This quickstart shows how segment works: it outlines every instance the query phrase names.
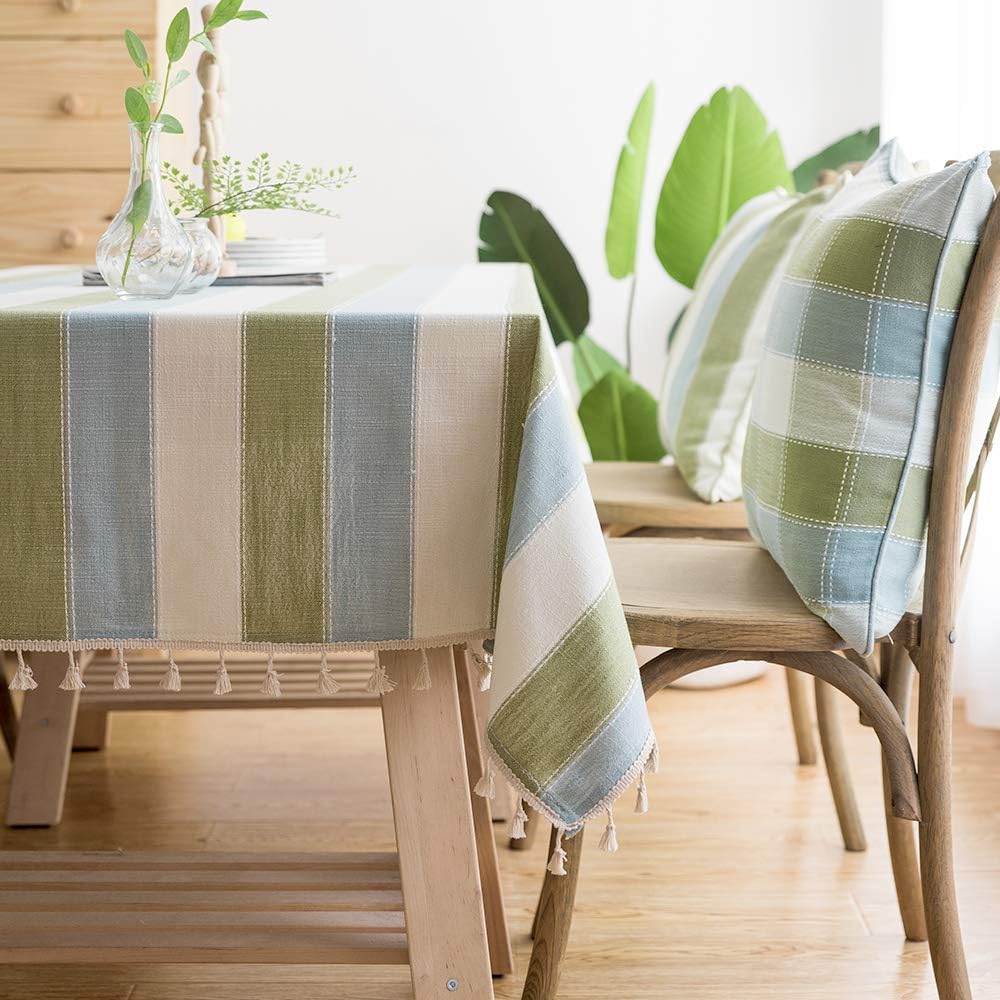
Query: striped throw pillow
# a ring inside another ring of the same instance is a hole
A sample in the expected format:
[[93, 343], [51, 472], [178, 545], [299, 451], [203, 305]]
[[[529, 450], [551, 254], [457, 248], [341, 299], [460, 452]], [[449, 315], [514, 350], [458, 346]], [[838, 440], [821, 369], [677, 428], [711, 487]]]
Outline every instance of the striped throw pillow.
[[894, 143], [882, 148], [811, 224], [794, 249], [776, 296], [754, 393], [743, 464], [743, 486], [750, 530], [778, 562], [807, 606], [834, 628], [852, 648], [866, 653], [898, 623], [914, 594], [922, 574], [931, 467], [941, 392], [960, 301], [994, 192], [987, 176], [988, 156], [953, 165], [937, 173], [913, 177]]
[[777, 276], [800, 230], [832, 195], [834, 188], [825, 186], [802, 198], [779, 190], [761, 195], [741, 207], [721, 234], [704, 265], [670, 349], [659, 408], [659, 424], [662, 441], [674, 459], [679, 471], [695, 495], [708, 502], [739, 499], [741, 492], [741, 468], [751, 392], [763, 344], [764, 331]]

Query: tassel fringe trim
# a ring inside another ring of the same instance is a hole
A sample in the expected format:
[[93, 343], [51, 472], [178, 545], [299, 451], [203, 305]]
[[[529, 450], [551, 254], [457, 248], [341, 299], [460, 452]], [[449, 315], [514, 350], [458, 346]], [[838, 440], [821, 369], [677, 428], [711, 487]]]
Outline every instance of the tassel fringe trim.
[[9, 685], [10, 691], [25, 691], [37, 689], [38, 685], [34, 679], [32, 671], [25, 661], [22, 648], [18, 648], [16, 651], [18, 665], [17, 670]]
[[78, 660], [72, 651], [68, 651], [68, 655], [69, 663], [63, 681], [60, 683], [59, 688], [66, 691], [76, 691], [85, 689]]
[[223, 696], [232, 693], [232, 685], [226, 664], [226, 653], [225, 648], [221, 648], [219, 652], [219, 664], [216, 674], [216, 684], [213, 692], [215, 696]]
[[389, 694], [395, 689], [396, 685], [388, 676], [384, 665], [381, 660], [381, 658], [376, 652], [376, 663], [366, 685], [366, 689], [369, 693], [381, 696]]

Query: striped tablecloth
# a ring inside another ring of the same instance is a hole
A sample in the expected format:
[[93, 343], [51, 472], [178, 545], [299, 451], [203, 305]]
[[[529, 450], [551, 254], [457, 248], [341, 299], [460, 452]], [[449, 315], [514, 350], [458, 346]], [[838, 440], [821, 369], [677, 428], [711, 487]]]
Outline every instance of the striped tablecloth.
[[[105, 289], [82, 289], [77, 271], [26, 268], [0, 274], [0, 649], [69, 651], [68, 687], [78, 683], [73, 651], [98, 648], [157, 647], [306, 651], [423, 648], [495, 639], [487, 752], [492, 766], [557, 827], [572, 831], [608, 806], [656, 754], [638, 673], [579, 453], [578, 430], [563, 394], [530, 271], [517, 265], [481, 265], [462, 268], [353, 269], [326, 288], [258, 287], [213, 290], [154, 303], [118, 303]], [[392, 680], [377, 666], [372, 689], [386, 692]], [[19, 669], [13, 686], [33, 684], [28, 665]]]

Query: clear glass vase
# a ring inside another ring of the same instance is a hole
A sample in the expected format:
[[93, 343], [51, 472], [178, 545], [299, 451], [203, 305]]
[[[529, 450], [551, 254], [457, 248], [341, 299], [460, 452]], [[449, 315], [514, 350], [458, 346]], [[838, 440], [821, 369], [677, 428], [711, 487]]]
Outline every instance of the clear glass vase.
[[209, 220], [204, 218], [179, 219], [193, 247], [193, 262], [191, 271], [183, 289], [184, 293], [192, 293], [211, 286], [218, 276], [222, 266], [223, 254], [221, 244], [209, 226]]
[[180, 291], [191, 272], [193, 256], [191, 241], [171, 211], [162, 184], [159, 144], [162, 126], [157, 124], [140, 126], [130, 122], [131, 170], [128, 193], [120, 209], [97, 245], [97, 267], [110, 288], [122, 299], [166, 299]]

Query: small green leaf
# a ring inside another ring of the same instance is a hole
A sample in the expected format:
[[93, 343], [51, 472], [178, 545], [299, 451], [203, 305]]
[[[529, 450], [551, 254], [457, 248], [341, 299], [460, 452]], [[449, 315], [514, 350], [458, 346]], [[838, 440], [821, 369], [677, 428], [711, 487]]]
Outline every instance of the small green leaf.
[[132, 203], [126, 218], [132, 228], [133, 236], [137, 236], [147, 221], [151, 205], [152, 193], [151, 180], [147, 178], [137, 187], [132, 199]]
[[190, 38], [190, 17], [186, 7], [178, 11], [168, 27], [166, 38], [166, 53], [170, 62], [175, 63], [182, 59], [187, 49]]
[[261, 19], [267, 19], [267, 14], [261, 11], [255, 10], [250, 10], [248, 11], [241, 11], [236, 17], [236, 19], [244, 21], [251, 21]]
[[605, 239], [605, 250], [609, 273], [618, 280], [634, 273], [640, 211], [646, 171], [655, 98], [654, 86], [651, 82], [644, 92], [631, 120], [625, 142], [620, 153], [615, 175]]
[[167, 114], [160, 114], [158, 121], [163, 127], [163, 132], [169, 134], [183, 134], [184, 130], [180, 121], [174, 116]]
[[861, 130], [846, 136], [799, 164], [792, 173], [797, 191], [804, 192], [812, 190], [816, 185], [819, 173], [825, 169], [837, 170], [848, 163], [867, 160], [878, 147], [880, 139], [880, 129], [877, 125], [867, 130]]
[[583, 398], [579, 407], [579, 416], [595, 461], [658, 461], [665, 453], [659, 438], [657, 427], [657, 403], [653, 396], [623, 371], [611, 370]]
[[181, 69], [174, 77], [171, 81], [168, 89], [168, 93], [174, 89], [178, 85], [186, 80], [190, 75], [189, 71], [185, 69]]
[[150, 120], [150, 110], [147, 102], [141, 91], [134, 87], [129, 87], [125, 93], [125, 107], [130, 120], [140, 125], [147, 124]]
[[213, 29], [221, 27], [233, 19], [238, 15], [243, 0], [221, 0], [216, 6], [212, 15], [206, 26], [207, 29]]
[[148, 79], [150, 72], [150, 63], [148, 54], [144, 44], [139, 36], [133, 31], [126, 29], [124, 36], [126, 47], [132, 60], [139, 70], [143, 72], [144, 76]]
[[215, 56], [216, 52], [212, 44], [205, 33], [202, 32], [192, 37], [191, 41], [199, 45], [207, 51], [210, 55]]
[[625, 371], [624, 366], [611, 354], [585, 333], [572, 343], [572, 360], [577, 383], [581, 396], [585, 396], [594, 385], [608, 372], [612, 370]]

